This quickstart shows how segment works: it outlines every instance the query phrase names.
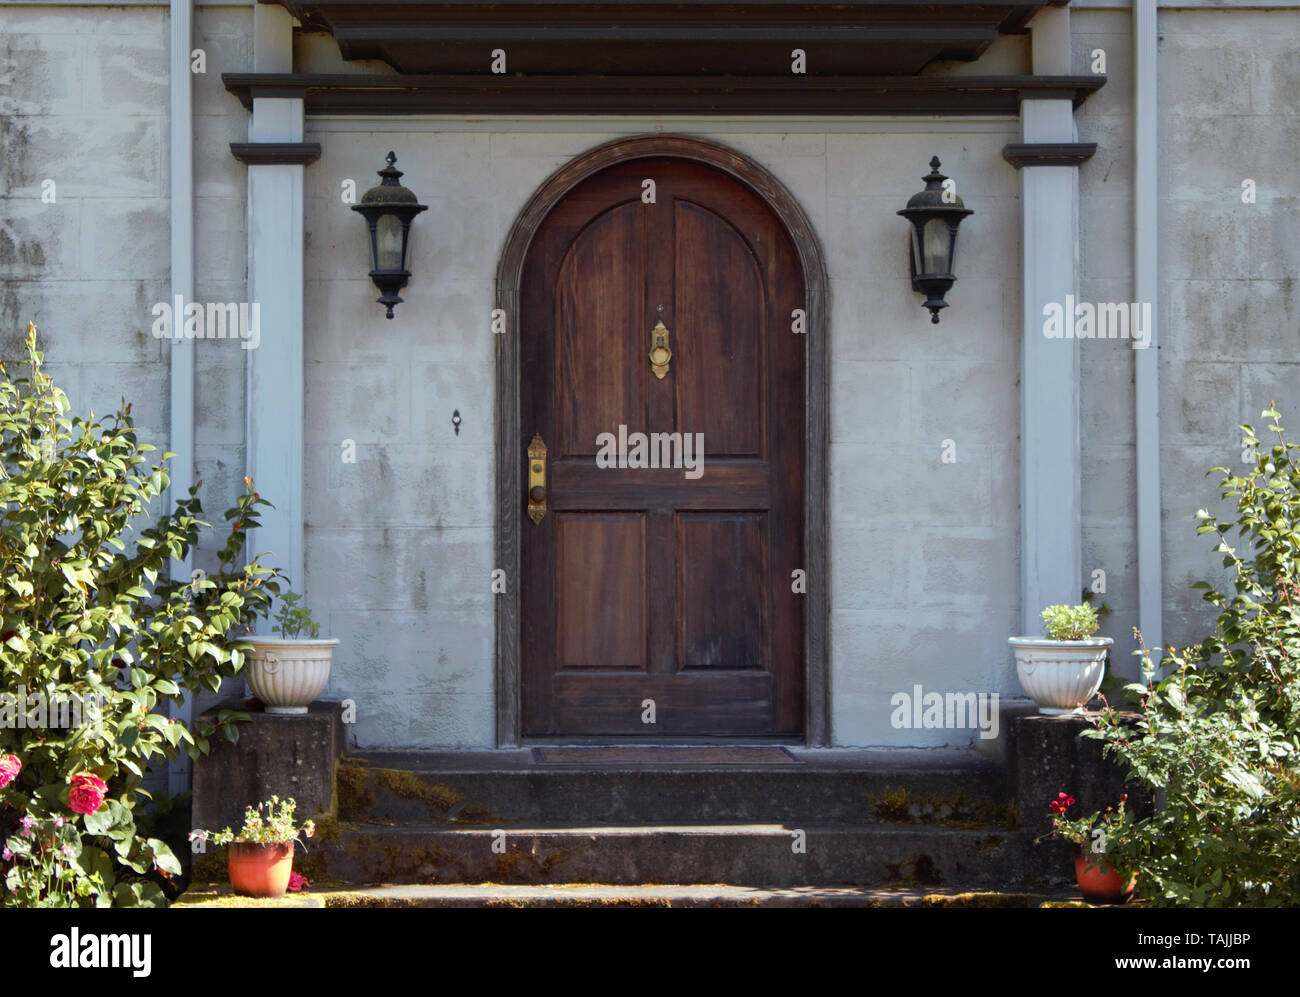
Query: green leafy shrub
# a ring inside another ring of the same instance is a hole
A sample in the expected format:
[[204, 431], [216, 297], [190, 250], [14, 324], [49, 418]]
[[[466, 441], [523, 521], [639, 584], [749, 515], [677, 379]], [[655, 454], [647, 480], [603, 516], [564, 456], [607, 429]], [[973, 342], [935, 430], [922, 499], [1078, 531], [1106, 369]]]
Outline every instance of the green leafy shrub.
[[[28, 377], [12, 379], [0, 364], [0, 718], [0, 906], [158, 905], [165, 901], [159, 883], [182, 872], [179, 861], [164, 842], [138, 832], [134, 812], [148, 767], [179, 755], [206, 752], [217, 727], [206, 723], [192, 731], [162, 711], [204, 688], [215, 691], [242, 666], [244, 645], [234, 636], [266, 613], [278, 588], [277, 575], [257, 562], [238, 567], [246, 530], [258, 524], [257, 507], [266, 505], [246, 478], [246, 492], [226, 515], [231, 523], [215, 575], [168, 579], [169, 560], [185, 558], [195, 547], [203, 524], [196, 486], [150, 529], [132, 525], [169, 486], [164, 466], [146, 462], [152, 447], [139, 441], [127, 405], [106, 422], [69, 417], [70, 401], [43, 371], [33, 325], [26, 340]], [[237, 714], [217, 718], [227, 738], [235, 739]]]
[[1049, 606], [1041, 612], [1040, 616], [1044, 623], [1047, 637], [1053, 640], [1084, 640], [1095, 634], [1100, 625], [1097, 609], [1086, 603], [1075, 606], [1057, 605]]
[[1126, 840], [1113, 843], [1116, 864], [1138, 870], [1138, 894], [1159, 906], [1275, 906], [1300, 904], [1300, 447], [1285, 440], [1276, 409], [1263, 412], [1278, 443], [1264, 450], [1252, 427], [1243, 425], [1243, 444], [1259, 454], [1250, 473], [1241, 477], [1219, 466], [1221, 495], [1236, 502], [1235, 519], [1221, 522], [1204, 509], [1198, 511], [1198, 533], [1216, 535], [1216, 548], [1234, 578], [1230, 595], [1202, 581], [1203, 598], [1220, 610], [1212, 634], [1181, 652], [1169, 647], [1163, 660], [1169, 676], [1159, 681], [1150, 650], [1140, 647], [1144, 681], [1126, 687], [1136, 698], [1141, 723], [1136, 726], [1108, 708], [1085, 735], [1102, 739], [1104, 751], [1127, 766], [1131, 776], [1160, 794], [1155, 814], [1134, 823]]

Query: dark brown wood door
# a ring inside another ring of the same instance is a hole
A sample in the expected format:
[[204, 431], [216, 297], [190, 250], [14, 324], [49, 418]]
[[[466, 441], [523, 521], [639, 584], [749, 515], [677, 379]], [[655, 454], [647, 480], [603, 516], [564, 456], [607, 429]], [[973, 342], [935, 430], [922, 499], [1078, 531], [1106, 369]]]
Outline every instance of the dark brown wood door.
[[[791, 318], [804, 301], [803, 280], [791, 240], [769, 208], [742, 184], [713, 167], [675, 159], [641, 159], [607, 169], [575, 187], [543, 223], [528, 253], [521, 291], [520, 433], [525, 447], [537, 433], [548, 447], [546, 514], [539, 524], [522, 515], [522, 732], [527, 736], [603, 736], [647, 739], [798, 735], [803, 729], [803, 598], [791, 581], [802, 566], [805, 452], [805, 345]], [[661, 380], [651, 367], [652, 330], [662, 321], [672, 355]], [[621, 435], [626, 466], [605, 466], [618, 451]], [[644, 202], [645, 180], [654, 180], [654, 203]], [[682, 434], [649, 438], [639, 451], [637, 434]]]

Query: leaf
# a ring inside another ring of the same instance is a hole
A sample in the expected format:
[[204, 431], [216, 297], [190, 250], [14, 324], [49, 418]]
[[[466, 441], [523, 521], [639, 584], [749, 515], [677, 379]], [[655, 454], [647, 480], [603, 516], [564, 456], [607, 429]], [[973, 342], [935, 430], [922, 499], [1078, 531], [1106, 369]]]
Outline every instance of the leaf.
[[183, 872], [181, 863], [166, 843], [156, 838], [150, 838], [145, 842], [151, 851], [155, 866], [169, 875], [178, 876]]
[[114, 820], [111, 810], [107, 807], [102, 807], [99, 811], [84, 815], [84, 822], [87, 832], [94, 835], [105, 835], [113, 828]]

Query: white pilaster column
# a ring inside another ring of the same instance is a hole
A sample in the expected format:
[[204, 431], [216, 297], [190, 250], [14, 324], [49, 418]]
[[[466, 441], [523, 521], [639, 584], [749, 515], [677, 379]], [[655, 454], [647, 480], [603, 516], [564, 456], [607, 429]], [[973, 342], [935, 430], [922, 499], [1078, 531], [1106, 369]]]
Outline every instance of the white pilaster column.
[[[1146, 646], [1155, 650], [1163, 646], [1163, 607], [1162, 522], [1160, 469], [1159, 365], [1160, 317], [1159, 282], [1159, 236], [1158, 51], [1156, 4], [1136, 4], [1133, 11], [1134, 57], [1134, 264], [1135, 301], [1152, 304], [1151, 339], [1146, 349], [1135, 352], [1135, 412], [1139, 597], [1139, 624]], [[1158, 663], [1161, 652], [1155, 651], [1153, 658]]]
[[[1044, 308], [1053, 303], [1064, 309], [1077, 298], [1079, 263], [1078, 169], [1076, 165], [1027, 165], [1022, 166], [1023, 264], [1021, 414], [1021, 571], [1022, 633], [1029, 635], [1041, 633], [1040, 610], [1051, 603], [1078, 604], [1083, 589], [1081, 542], [1079, 360], [1075, 339], [1048, 339], [1044, 334]], [[1027, 144], [1066, 144], [1075, 142], [1072, 100], [1052, 98], [1021, 101], [1022, 141]], [[1068, 9], [1050, 8], [1042, 10], [1031, 23], [1035, 74], [1063, 75], [1069, 73]]]
[[[304, 430], [303, 308], [304, 166], [299, 163], [252, 163], [248, 166], [247, 217], [249, 302], [260, 309], [260, 342], [248, 351], [246, 440], [248, 473], [254, 480], [258, 493], [276, 506], [261, 513], [262, 525], [249, 538], [248, 553], [270, 552], [265, 562], [288, 573], [290, 584], [300, 592], [304, 586], [303, 532]], [[255, 68], [258, 72], [292, 72], [292, 18], [282, 7], [258, 3], [254, 8]], [[305, 102], [299, 97], [254, 97], [249, 143], [301, 143], [303, 135]]]

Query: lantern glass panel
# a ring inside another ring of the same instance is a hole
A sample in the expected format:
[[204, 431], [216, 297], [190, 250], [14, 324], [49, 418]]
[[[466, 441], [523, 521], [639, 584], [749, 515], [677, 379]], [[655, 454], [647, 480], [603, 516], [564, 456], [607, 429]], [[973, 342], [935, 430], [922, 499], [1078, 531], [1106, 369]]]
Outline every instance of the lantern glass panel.
[[928, 274], [947, 274], [951, 263], [950, 252], [952, 242], [950, 225], [945, 217], [928, 218], [924, 224], [923, 247], [923, 268], [919, 271]]
[[403, 269], [403, 227], [401, 219], [395, 214], [388, 213], [380, 216], [377, 221], [376, 241], [377, 253], [376, 262], [378, 270], [391, 270], [395, 271]]

